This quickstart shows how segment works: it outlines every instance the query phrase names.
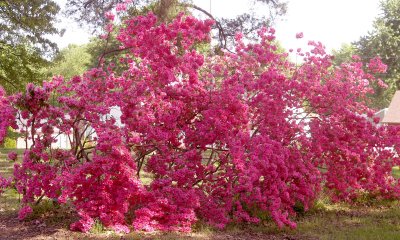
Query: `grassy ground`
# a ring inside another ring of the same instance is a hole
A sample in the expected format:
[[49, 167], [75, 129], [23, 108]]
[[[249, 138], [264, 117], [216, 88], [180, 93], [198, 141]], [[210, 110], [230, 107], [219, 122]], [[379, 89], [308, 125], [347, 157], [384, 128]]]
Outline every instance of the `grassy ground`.
[[400, 214], [399, 203], [396, 201], [389, 201], [385, 202], [381, 202], [370, 205], [351, 206], [346, 204], [338, 204], [320, 203], [320, 207], [312, 211], [299, 218], [297, 232], [302, 233], [306, 233], [319, 239], [400, 239]]
[[[341, 203], [337, 204], [330, 203], [327, 198], [321, 197], [316, 203], [313, 209], [306, 213], [300, 215], [295, 219], [298, 224], [297, 229], [293, 230], [287, 228], [279, 229], [271, 222], [265, 222], [257, 226], [243, 225], [233, 225], [222, 231], [214, 230], [202, 224], [198, 224], [192, 233], [188, 234], [176, 233], [132, 233], [122, 236], [106, 230], [100, 224], [96, 224], [91, 233], [85, 234], [68, 231], [68, 225], [76, 220], [69, 207], [61, 206], [55, 206], [50, 200], [45, 200], [34, 208], [34, 215], [25, 222], [21, 222], [16, 219], [20, 196], [15, 190], [7, 190], [0, 198], [0, 239], [169, 239], [298, 239], [400, 239], [400, 210], [398, 201], [385, 201], [375, 202], [367, 201], [355, 206]], [[12, 164], [5, 160], [4, 155], [0, 155], [0, 170], [2, 175], [10, 176], [12, 172]], [[395, 177], [400, 177], [400, 169], [397, 167], [392, 170]], [[144, 175], [144, 181], [150, 181], [151, 176]]]
[[395, 166], [397, 167], [393, 167], [392, 171], [392, 175], [397, 179], [399, 179], [400, 177], [400, 170], [399, 166]]

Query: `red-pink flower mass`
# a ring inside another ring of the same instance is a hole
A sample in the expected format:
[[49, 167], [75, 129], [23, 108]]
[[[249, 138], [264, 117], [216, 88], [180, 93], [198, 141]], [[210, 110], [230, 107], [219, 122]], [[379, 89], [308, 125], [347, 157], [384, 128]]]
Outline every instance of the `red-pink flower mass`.
[[[245, 44], [237, 34], [235, 50], [218, 55], [204, 54], [197, 50], [198, 43], [210, 43], [210, 32], [213, 21], [202, 21], [182, 14], [169, 24], [159, 24], [153, 13], [126, 20], [117, 37], [127, 55], [120, 61], [122, 72], [115, 71], [112, 65], [102, 68], [95, 68], [70, 80], [56, 77], [40, 86], [28, 85], [25, 92], [9, 96], [0, 90], [0, 141], [4, 138], [8, 127], [19, 128], [33, 143], [31, 148], [25, 151], [22, 163], [15, 165], [13, 184], [23, 196], [20, 219], [31, 213], [30, 207], [37, 199], [45, 197], [72, 204], [81, 219], [70, 226], [72, 230], [88, 231], [97, 219], [106, 227], [123, 232], [134, 230], [190, 231], [194, 223], [200, 219], [220, 229], [233, 222], [259, 223], [267, 218], [273, 219], [278, 226], [296, 227], [294, 205], [301, 204], [307, 211], [323, 187], [328, 190], [333, 199], [350, 201], [366, 192], [389, 198], [399, 198], [399, 184], [391, 175], [392, 167], [400, 163], [393, 149], [399, 142], [398, 128], [377, 125], [370, 119], [374, 111], [366, 106], [372, 83], [378, 81], [372, 74], [386, 70], [379, 59], [373, 59], [367, 68], [356, 60], [334, 68], [321, 43], [310, 42], [313, 51], [302, 53], [304, 61], [300, 67], [290, 62], [287, 53], [277, 49], [273, 30], [263, 29], [259, 30], [259, 43]], [[55, 130], [71, 136], [71, 149], [52, 149], [53, 135]], [[118, 108], [122, 114], [119, 124], [110, 114], [112, 108]]]

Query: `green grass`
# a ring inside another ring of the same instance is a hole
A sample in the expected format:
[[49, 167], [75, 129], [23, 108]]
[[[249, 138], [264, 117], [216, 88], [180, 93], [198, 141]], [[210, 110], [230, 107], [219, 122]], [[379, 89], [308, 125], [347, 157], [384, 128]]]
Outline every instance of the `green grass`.
[[18, 155], [16, 162], [21, 162], [24, 149], [6, 149], [2, 148], [4, 149], [0, 149], [0, 176], [7, 177], [11, 177], [13, 173], [14, 163], [14, 162], [8, 160], [7, 158], [7, 154], [12, 151], [15, 151]]
[[23, 153], [25, 149], [9, 148], [0, 148], [0, 153], [4, 153], [7, 154], [12, 151], [14, 151], [18, 154], [22, 154]]
[[20, 203], [20, 199], [21, 197], [15, 189], [7, 189], [1, 194], [0, 199], [0, 215], [4, 214], [5, 215], [10, 214], [14, 214], [19, 209]]
[[397, 201], [391, 202], [382, 202], [382, 205], [368, 206], [352, 206], [345, 204], [327, 204], [324, 209], [309, 213], [298, 220], [298, 227], [295, 232], [314, 236], [320, 239], [400, 239], [400, 212], [399, 205]]
[[393, 177], [396, 177], [394, 178], [399, 179], [400, 177], [400, 170], [399, 166], [394, 167], [392, 169], [392, 173]]
[[153, 175], [150, 173], [144, 172], [146, 171], [141, 171], [140, 174], [140, 179], [144, 185], [150, 185], [153, 180]]
[[325, 199], [319, 199], [315, 207], [303, 215], [296, 218], [297, 228], [293, 230], [288, 228], [279, 229], [273, 222], [265, 222], [257, 226], [238, 226], [236, 225], [228, 227], [228, 231], [237, 234], [244, 232], [262, 233], [267, 235], [282, 236], [291, 236], [295, 239], [382, 239], [400, 239], [400, 210], [398, 201], [383, 201], [379, 203], [375, 203], [371, 206], [351, 205], [343, 203], [339, 203], [335, 204], [331, 203]]

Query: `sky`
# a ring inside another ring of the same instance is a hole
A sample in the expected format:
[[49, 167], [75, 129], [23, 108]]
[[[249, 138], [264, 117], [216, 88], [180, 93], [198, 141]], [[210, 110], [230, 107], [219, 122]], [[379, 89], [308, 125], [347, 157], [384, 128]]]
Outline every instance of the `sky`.
[[[344, 43], [350, 43], [357, 40], [362, 36], [367, 34], [372, 28], [373, 21], [379, 14], [379, 0], [288, 0], [289, 4], [287, 13], [282, 20], [278, 20], [275, 26], [277, 39], [280, 41], [284, 48], [289, 49], [305, 48], [307, 44], [308, 40], [320, 41], [324, 44], [329, 52], [333, 49], [338, 49]], [[215, 17], [233, 17], [238, 14], [244, 13], [250, 9], [250, 7], [245, 0], [211, 0], [211, 5], [209, 0], [194, 0], [195, 4], [211, 12]], [[66, 29], [64, 36], [60, 37], [53, 36], [52, 38], [58, 45], [60, 49], [65, 47], [72, 43], [77, 44], [82, 44], [88, 42], [90, 37], [90, 31], [81, 28], [71, 20], [63, 17], [58, 26]], [[257, 14], [268, 14], [268, 10], [261, 8], [256, 8]], [[295, 38], [296, 33], [304, 32], [304, 38], [300, 40]], [[55, 0], [63, 7], [67, 0]]]
[[[60, 50], [66, 47], [70, 44], [79, 44], [77, 45], [83, 44], [88, 42], [91, 36], [91, 32], [87, 29], [86, 29], [79, 27], [77, 23], [71, 19], [61, 16], [60, 18], [60, 22], [55, 25], [60, 29], [65, 29], [65, 32], [63, 36], [57, 36], [53, 35], [48, 38], [55, 42], [56, 42]], [[63, 10], [63, 8], [68, 0], [55, 0], [60, 6]]]
[[379, 4], [379, 0], [291, 0], [288, 9], [288, 14], [285, 20], [278, 22], [276, 27], [277, 33], [277, 38], [280, 39], [285, 47], [290, 46], [295, 49], [297, 42], [294, 35], [298, 32], [304, 32], [304, 39], [299, 43], [305, 45], [309, 40], [320, 41], [326, 46], [328, 51], [339, 48], [344, 43], [350, 43], [357, 40], [362, 36], [366, 35], [372, 28], [374, 19], [380, 14]]

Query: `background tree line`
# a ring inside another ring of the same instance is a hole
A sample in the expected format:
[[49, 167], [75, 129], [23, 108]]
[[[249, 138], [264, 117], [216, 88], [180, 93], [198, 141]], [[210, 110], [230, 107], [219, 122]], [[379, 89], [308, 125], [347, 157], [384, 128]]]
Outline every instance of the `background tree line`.
[[379, 75], [379, 76], [388, 86], [385, 90], [376, 85], [374, 86], [375, 92], [371, 97], [372, 101], [372, 106], [378, 109], [388, 107], [388, 106], [395, 91], [400, 89], [400, 0], [385, 0], [380, 2], [381, 13], [375, 20], [371, 30], [366, 36], [362, 36], [359, 40], [352, 43], [343, 45], [341, 49], [334, 51], [335, 61], [337, 65], [349, 60], [354, 55], [358, 55], [366, 65], [370, 59], [378, 55], [388, 67], [387, 72]]

